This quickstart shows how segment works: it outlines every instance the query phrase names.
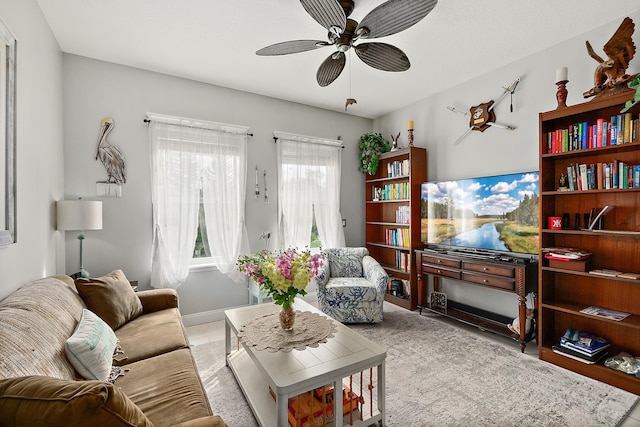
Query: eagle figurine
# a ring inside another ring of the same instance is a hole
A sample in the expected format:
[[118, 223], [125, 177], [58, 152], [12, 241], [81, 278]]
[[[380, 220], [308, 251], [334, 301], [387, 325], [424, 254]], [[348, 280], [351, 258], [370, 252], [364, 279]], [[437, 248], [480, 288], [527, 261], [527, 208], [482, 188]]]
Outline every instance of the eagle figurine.
[[126, 183], [126, 173], [124, 156], [121, 150], [116, 146], [109, 143], [107, 139], [108, 134], [110, 133], [114, 126], [114, 122], [112, 118], [104, 118], [101, 122], [101, 128], [99, 134], [98, 142], [95, 159], [101, 161], [107, 171], [108, 177], [106, 182], [109, 183], [121, 184]]
[[595, 96], [606, 91], [612, 92], [616, 89], [622, 88], [626, 89], [626, 85], [633, 77], [625, 73], [636, 52], [636, 48], [632, 38], [635, 26], [631, 18], [626, 17], [612, 37], [603, 47], [604, 51], [608, 58], [606, 60], [600, 57], [593, 49], [589, 41], [586, 41], [586, 47], [589, 55], [599, 63], [594, 74], [594, 87], [583, 93], [584, 98]]

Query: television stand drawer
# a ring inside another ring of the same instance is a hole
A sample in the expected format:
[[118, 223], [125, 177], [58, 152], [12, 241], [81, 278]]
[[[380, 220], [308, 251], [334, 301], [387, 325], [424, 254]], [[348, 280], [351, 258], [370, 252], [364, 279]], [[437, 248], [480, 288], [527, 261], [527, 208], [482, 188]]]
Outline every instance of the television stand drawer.
[[492, 265], [482, 263], [463, 261], [462, 265], [462, 269], [466, 271], [472, 271], [481, 273], [485, 274], [489, 274], [507, 277], [511, 278], [515, 277], [515, 268], [511, 266], [506, 266], [495, 264], [490, 264]]
[[464, 271], [462, 275], [462, 280], [473, 283], [477, 283], [483, 285], [502, 289], [511, 291], [515, 291], [515, 282], [511, 280], [497, 276], [493, 276], [476, 273], [465, 272]]
[[461, 278], [461, 271], [442, 267], [440, 266], [434, 266], [426, 264], [423, 264], [422, 269], [423, 273], [429, 274], [437, 276], [450, 278], [460, 280]]
[[454, 259], [438, 256], [428, 255], [422, 254], [422, 263], [429, 264], [440, 267], [439, 266], [455, 268], [459, 269], [461, 266], [461, 261], [458, 259]]

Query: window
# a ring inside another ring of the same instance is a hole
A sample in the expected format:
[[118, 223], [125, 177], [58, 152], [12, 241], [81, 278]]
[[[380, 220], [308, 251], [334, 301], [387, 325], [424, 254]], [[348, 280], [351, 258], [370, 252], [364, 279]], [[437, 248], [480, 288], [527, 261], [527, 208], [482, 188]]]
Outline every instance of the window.
[[[209, 246], [208, 237], [206, 229], [206, 225], [202, 192], [200, 191], [199, 199], [198, 218], [198, 225], [196, 238], [196, 242], [193, 254], [193, 260], [202, 260], [211, 258], [211, 252]], [[192, 265], [196, 262], [192, 261]], [[207, 261], [212, 262], [212, 259]]]
[[153, 220], [152, 287], [178, 287], [186, 278], [192, 263], [211, 263], [224, 273], [236, 279], [235, 261], [240, 253], [245, 253], [248, 245], [244, 221], [244, 201], [246, 181], [246, 150], [247, 128], [159, 115], [148, 113], [150, 121], [150, 136], [152, 163], [152, 184]]
[[280, 247], [336, 247], [345, 245], [339, 203], [340, 195], [341, 159], [342, 143], [338, 141], [277, 132], [273, 133], [278, 139], [277, 146], [279, 202], [278, 223], [278, 237]]

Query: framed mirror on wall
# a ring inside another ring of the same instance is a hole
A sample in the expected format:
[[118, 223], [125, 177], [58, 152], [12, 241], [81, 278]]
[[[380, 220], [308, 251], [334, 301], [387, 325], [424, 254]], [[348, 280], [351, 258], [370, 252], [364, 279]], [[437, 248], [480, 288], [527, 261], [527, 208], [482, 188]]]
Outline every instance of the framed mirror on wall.
[[0, 18], [0, 148], [0, 246], [9, 245], [16, 242], [16, 53], [17, 45], [16, 40], [4, 22]]

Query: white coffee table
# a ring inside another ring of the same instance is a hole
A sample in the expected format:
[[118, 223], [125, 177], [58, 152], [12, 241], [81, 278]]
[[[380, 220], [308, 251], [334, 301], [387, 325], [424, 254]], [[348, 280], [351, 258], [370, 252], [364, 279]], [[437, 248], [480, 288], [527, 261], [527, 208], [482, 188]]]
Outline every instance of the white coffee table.
[[[247, 322], [257, 316], [279, 311], [281, 307], [271, 303], [264, 303], [225, 311], [225, 334], [226, 360], [241, 388], [259, 424], [265, 427], [288, 427], [288, 398], [330, 384], [334, 386], [334, 402], [342, 402], [342, 389], [343, 379], [358, 381], [363, 377], [363, 396], [365, 400], [363, 407], [363, 420], [356, 419], [357, 412], [352, 418], [353, 426], [368, 426], [377, 422], [380, 426], [384, 426], [385, 414], [385, 366], [386, 350], [380, 346], [334, 320], [337, 326], [336, 334], [315, 348], [309, 347], [302, 351], [296, 350], [289, 352], [270, 352], [243, 345], [232, 352], [231, 345], [231, 334], [237, 335], [240, 328]], [[316, 308], [297, 297], [294, 306], [295, 310], [319, 312]], [[332, 425], [339, 427], [349, 423], [350, 416], [337, 417]], [[375, 376], [373, 397], [367, 387], [371, 376]], [[277, 396], [275, 403], [269, 392], [269, 386]], [[358, 389], [354, 386], [354, 390], [359, 395]]]

